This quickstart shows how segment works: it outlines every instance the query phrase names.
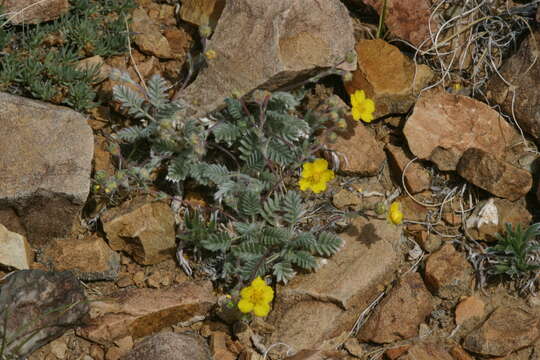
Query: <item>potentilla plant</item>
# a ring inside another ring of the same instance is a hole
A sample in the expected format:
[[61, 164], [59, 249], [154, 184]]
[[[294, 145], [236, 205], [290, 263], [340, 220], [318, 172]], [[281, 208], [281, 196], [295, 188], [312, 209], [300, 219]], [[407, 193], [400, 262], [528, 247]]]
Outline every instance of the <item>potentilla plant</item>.
[[[237, 284], [247, 284], [258, 276], [273, 274], [278, 281], [286, 282], [294, 276], [298, 269], [315, 270], [318, 265], [317, 257], [334, 255], [340, 248], [343, 242], [335, 235], [328, 232], [315, 233], [307, 229], [306, 215], [307, 211], [301, 191], [319, 193], [325, 190], [334, 173], [328, 169], [326, 160], [320, 159], [309, 162], [317, 146], [314, 142], [314, 135], [324, 120], [314, 114], [301, 118], [294, 112], [300, 101], [290, 93], [280, 92], [272, 93], [260, 92], [254, 94], [252, 103], [237, 99], [226, 99], [227, 109], [218, 116], [218, 121], [211, 129], [214, 145], [230, 158], [231, 166], [227, 167], [223, 164], [207, 164], [204, 173], [209, 185], [216, 187], [214, 198], [219, 207], [214, 213], [210, 222], [202, 221], [202, 213], [192, 212], [186, 218], [182, 239], [200, 251], [210, 252], [218, 275]], [[301, 180], [295, 180], [302, 169]], [[216, 226], [220, 222], [223, 226]]]
[[[238, 290], [259, 276], [272, 275], [278, 281], [287, 282], [300, 270], [309, 271], [318, 268], [319, 258], [334, 255], [343, 244], [335, 234], [328, 232], [316, 232], [308, 228], [306, 203], [303, 195], [318, 196], [326, 190], [334, 175], [327, 162], [314, 156], [320, 146], [315, 143], [315, 133], [325, 129], [323, 123], [341, 120], [312, 112], [301, 118], [296, 111], [300, 104], [299, 98], [288, 92], [255, 92], [252, 102], [234, 98], [226, 100], [226, 109], [206, 119], [185, 119], [180, 117], [181, 103], [170, 101], [167, 95], [168, 84], [158, 75], [148, 81], [146, 89], [139, 86], [125, 74], [116, 74], [131, 86], [119, 85], [114, 88], [114, 96], [128, 116], [133, 117], [137, 124], [121, 130], [114, 137], [138, 151], [139, 156], [124, 160], [124, 176], [105, 177], [96, 179], [104, 192], [132, 186], [134, 175], [140, 181], [145, 180], [152, 181], [152, 173], [163, 171], [170, 183], [181, 185], [187, 180], [212, 192], [214, 202], [200, 211], [187, 211], [180, 235], [182, 250], [195, 252], [219, 280]], [[177, 197], [182, 187], [178, 186]]]

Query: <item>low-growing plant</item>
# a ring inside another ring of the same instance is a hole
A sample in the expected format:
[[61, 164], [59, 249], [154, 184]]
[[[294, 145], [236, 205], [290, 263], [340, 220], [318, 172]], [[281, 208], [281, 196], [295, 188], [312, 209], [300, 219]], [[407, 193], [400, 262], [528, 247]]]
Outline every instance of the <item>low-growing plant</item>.
[[[199, 255], [216, 276], [230, 285], [246, 284], [258, 276], [273, 274], [278, 281], [286, 282], [292, 278], [298, 269], [313, 270], [318, 267], [318, 257], [330, 256], [341, 248], [341, 240], [331, 232], [316, 232], [308, 228], [306, 202], [299, 192], [290, 188], [298, 188], [298, 169], [311, 158], [318, 146], [314, 141], [316, 133], [329, 118], [310, 113], [303, 117], [298, 116], [299, 97], [287, 92], [255, 92], [252, 101], [232, 98], [226, 100], [226, 109], [209, 118], [199, 119], [183, 119], [179, 114], [183, 107], [181, 101], [169, 101], [167, 94], [168, 85], [158, 74], [149, 80], [145, 89], [131, 80], [126, 73], [119, 77], [128, 82], [130, 86], [120, 85], [113, 88], [114, 97], [126, 113], [137, 120], [137, 124], [119, 131], [115, 136], [126, 145], [140, 152], [140, 156], [132, 156], [123, 166], [128, 169], [145, 167], [149, 173], [164, 172], [171, 183], [181, 184], [188, 179], [213, 193], [213, 203], [201, 210], [186, 211], [183, 229], [179, 235], [182, 246]], [[124, 178], [124, 183], [116, 181], [115, 189], [130, 185], [129, 178]], [[103, 184], [115, 180], [110, 177], [101, 180]], [[177, 195], [181, 195], [182, 186], [177, 186]]]
[[540, 243], [536, 240], [540, 233], [540, 223], [536, 223], [531, 225], [524, 230], [519, 223], [514, 227], [510, 224], [506, 224], [506, 230], [505, 234], [496, 234], [497, 241], [496, 245], [487, 249], [488, 259], [489, 265], [488, 274], [497, 275], [507, 275], [514, 279], [525, 278], [530, 276], [540, 269]]
[[28, 96], [53, 103], [67, 105], [79, 110], [86, 110], [96, 105], [94, 101], [96, 96], [92, 84], [96, 81], [99, 70], [98, 66], [81, 69], [76, 68], [77, 61], [94, 55], [109, 56], [127, 52], [125, 17], [129, 11], [135, 7], [134, 0], [105, 1], [89, 0], [72, 0], [69, 12], [56, 20], [42, 24], [14, 26], [4, 22], [0, 28], [0, 90], [19, 95]]

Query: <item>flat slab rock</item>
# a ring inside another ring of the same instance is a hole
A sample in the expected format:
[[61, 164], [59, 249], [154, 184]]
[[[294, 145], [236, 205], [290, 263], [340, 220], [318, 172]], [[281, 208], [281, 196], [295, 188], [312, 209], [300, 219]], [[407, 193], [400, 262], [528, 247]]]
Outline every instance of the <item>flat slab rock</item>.
[[362, 342], [389, 343], [401, 340], [412, 338], [418, 335], [418, 330], [419, 326], [433, 310], [433, 300], [420, 275], [415, 272], [404, 277], [399, 283], [377, 307], [359, 332], [358, 337]]
[[11, 274], [0, 289], [0, 313], [8, 315], [6, 324], [2, 319], [2, 327], [6, 333], [6, 346], [2, 354], [10, 358], [22, 359], [44, 345], [59, 337], [65, 332], [82, 324], [89, 310], [89, 306], [81, 284], [70, 272], [47, 272], [40, 270], [22, 270]]
[[498, 158], [504, 158], [506, 148], [516, 143], [519, 138], [516, 130], [507, 123], [501, 115], [486, 104], [465, 96], [451, 94], [441, 89], [432, 89], [422, 93], [415, 105], [413, 112], [406, 122], [403, 131], [411, 151], [417, 158], [433, 161], [441, 171], [451, 171], [455, 169], [463, 153], [470, 148], [475, 148], [483, 150]]
[[[326, 264], [313, 273], [295, 276], [287, 286], [279, 286], [276, 292], [276, 300], [274, 309], [270, 314], [269, 320], [276, 328], [268, 343], [285, 342], [297, 350], [303, 349], [324, 350], [333, 349], [334, 341], [344, 340], [359, 315], [371, 302], [378, 295], [380, 286], [392, 280], [401, 258], [398, 245], [400, 237], [400, 228], [381, 220], [367, 220], [360, 217], [354, 220], [349, 230], [339, 235], [345, 242], [344, 248], [327, 260]], [[339, 281], [335, 281], [338, 273]]]
[[540, 318], [520, 308], [514, 307], [500, 307], [495, 310], [481, 326], [466, 336], [463, 343], [463, 347], [467, 350], [475, 353], [487, 356], [504, 356], [510, 353], [533, 344], [540, 338]]
[[6, 227], [0, 224], [0, 264], [4, 266], [11, 267], [20, 270], [28, 270], [33, 262], [33, 252], [25, 237], [17, 233], [9, 231]]
[[0, 92], [0, 136], [1, 140], [0, 151], [0, 222], [10, 230], [18, 232], [26, 236], [30, 242], [43, 243], [52, 238], [66, 236], [78, 218], [79, 212], [86, 200], [89, 192], [91, 167], [94, 145], [92, 131], [83, 115], [70, 109]]
[[[174, 98], [180, 98], [195, 108], [194, 116], [203, 115], [218, 108], [226, 98], [235, 93], [245, 94], [259, 87], [271, 90], [297, 80], [306, 79], [323, 69], [338, 65], [354, 47], [354, 42], [352, 21], [345, 6], [339, 0], [273, 0], [271, 6], [258, 0], [228, 0], [226, 4], [207, 48], [216, 52], [216, 58], [208, 61], [208, 66], [202, 70], [195, 81], [184, 91], [178, 93]], [[354, 70], [354, 64], [347, 69]]]
[[216, 302], [211, 282], [186, 282], [177, 286], [161, 289], [151, 289], [145, 288], [124, 290], [112, 295], [105, 300], [91, 301], [90, 310], [91, 321], [88, 325], [78, 330], [78, 335], [104, 345], [109, 345], [115, 340], [130, 336], [134, 339], [143, 337], [180, 322], [186, 322], [204, 319]]

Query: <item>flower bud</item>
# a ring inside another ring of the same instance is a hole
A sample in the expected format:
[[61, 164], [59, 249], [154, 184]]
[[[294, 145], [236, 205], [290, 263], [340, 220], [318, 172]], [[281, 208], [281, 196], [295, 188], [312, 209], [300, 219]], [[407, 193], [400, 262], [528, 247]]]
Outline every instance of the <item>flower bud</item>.
[[339, 119], [339, 115], [336, 110], [329, 112], [329, 116], [330, 120], [335, 121]]
[[336, 142], [338, 137], [336, 133], [335, 132], [331, 132], [330, 134], [329, 132], [327, 139], [328, 137], [328, 139], [331, 143], [335, 143]]
[[212, 33], [212, 29], [207, 25], [203, 25], [199, 26], [199, 33], [201, 37], [206, 38], [210, 37], [210, 36]]
[[347, 63], [352, 64], [357, 60], [357, 56], [355, 51], [354, 50], [350, 50], [346, 55], [345, 60]]
[[375, 213], [379, 215], [383, 215], [386, 211], [386, 205], [383, 201], [376, 203], [375, 208]]
[[338, 120], [337, 123], [338, 128], [345, 129], [347, 127], [347, 123], [346, 120], [341, 118], [341, 119]]
[[344, 82], [348, 82], [352, 81], [353, 77], [352, 73], [351, 72], [347, 72], [342, 75], [342, 78]]
[[216, 51], [212, 50], [209, 50], [204, 53], [204, 54], [207, 59], [208, 60], [212, 60], [218, 57]]

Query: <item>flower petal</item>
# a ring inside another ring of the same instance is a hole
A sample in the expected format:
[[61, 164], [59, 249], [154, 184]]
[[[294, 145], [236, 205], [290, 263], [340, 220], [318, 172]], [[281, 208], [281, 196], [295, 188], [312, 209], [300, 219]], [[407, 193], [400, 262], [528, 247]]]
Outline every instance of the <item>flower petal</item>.
[[263, 291], [263, 302], [268, 303], [272, 301], [274, 297], [274, 293], [273, 289], [269, 286], [267, 286]]
[[247, 300], [243, 299], [238, 302], [238, 309], [243, 313], [247, 313], [251, 312], [254, 308], [254, 304]]
[[320, 173], [324, 171], [328, 168], [328, 163], [325, 159], [319, 158], [313, 162], [314, 171], [318, 173]]
[[267, 316], [270, 311], [270, 307], [269, 304], [265, 303], [260, 303], [262, 304], [257, 304], [253, 307], [253, 311], [254, 315], [259, 317], [263, 317]]
[[301, 191], [306, 191], [310, 188], [311, 184], [311, 182], [306, 179], [302, 178], [303, 179], [300, 179], [298, 183]]
[[366, 99], [364, 103], [364, 110], [367, 112], [374, 112], [375, 110], [375, 105], [374, 101], [370, 99]]
[[359, 121], [361, 117], [360, 111], [358, 107], [353, 107], [351, 111], [353, 119], [356, 121]]
[[244, 299], [248, 299], [253, 295], [254, 289], [253, 287], [249, 286], [244, 288], [240, 291], [240, 296]]
[[267, 286], [266, 282], [259, 276], [260, 277], [257, 277], [252, 281], [251, 286], [255, 288], [258, 288]]

